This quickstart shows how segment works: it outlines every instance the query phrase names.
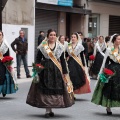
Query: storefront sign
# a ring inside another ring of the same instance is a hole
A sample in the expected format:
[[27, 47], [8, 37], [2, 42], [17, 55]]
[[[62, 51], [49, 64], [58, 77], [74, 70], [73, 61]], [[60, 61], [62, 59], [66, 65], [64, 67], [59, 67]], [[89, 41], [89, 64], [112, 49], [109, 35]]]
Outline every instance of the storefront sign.
[[37, 0], [37, 2], [49, 4], [51, 4], [63, 6], [73, 6], [73, 0], [43, 0], [45, 1], [41, 0]]
[[58, 5], [65, 6], [73, 6], [73, 0], [58, 0]]

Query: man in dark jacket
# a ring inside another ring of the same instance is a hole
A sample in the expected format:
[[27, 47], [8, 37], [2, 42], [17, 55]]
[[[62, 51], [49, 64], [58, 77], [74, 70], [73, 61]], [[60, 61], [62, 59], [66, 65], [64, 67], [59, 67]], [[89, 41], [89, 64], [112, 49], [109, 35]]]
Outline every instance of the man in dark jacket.
[[82, 44], [84, 48], [83, 54], [84, 53], [86, 59], [86, 63], [88, 67], [88, 48], [87, 44], [83, 39], [83, 33], [81, 32], [77, 32], [82, 40]]
[[[20, 73], [21, 59], [23, 62], [26, 74], [27, 79], [28, 78], [31, 78], [30, 73], [28, 67], [27, 60], [27, 56], [28, 46], [27, 39], [25, 37], [25, 32], [22, 30], [19, 31], [20, 36], [14, 40], [11, 44], [11, 46], [13, 50], [16, 54], [17, 64], [17, 78], [20, 79]], [[16, 44], [16, 48], [15, 46]]]
[[44, 32], [45, 31], [41, 31], [39, 32], [38, 43], [38, 47], [45, 38], [44, 33]]

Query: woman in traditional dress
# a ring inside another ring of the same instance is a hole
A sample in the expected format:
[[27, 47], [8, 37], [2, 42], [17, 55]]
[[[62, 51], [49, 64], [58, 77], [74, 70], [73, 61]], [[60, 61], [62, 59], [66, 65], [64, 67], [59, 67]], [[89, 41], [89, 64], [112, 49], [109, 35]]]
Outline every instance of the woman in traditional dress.
[[2, 62], [2, 60], [5, 56], [9, 56], [9, 48], [7, 43], [3, 37], [3, 33], [4, 32], [0, 31], [0, 94], [2, 94], [4, 98], [5, 97], [7, 93], [8, 94], [16, 93], [17, 89], [17, 87], [15, 83], [15, 77], [12, 69], [13, 69], [12, 67], [10, 71], [7, 67], [8, 66], [4, 66], [6, 65]]
[[93, 55], [94, 48], [94, 44], [89, 37], [88, 39], [87, 37], [87, 41], [88, 51], [88, 58], [89, 60], [89, 56]]
[[[119, 48], [120, 44], [120, 35], [114, 35], [112, 36], [110, 41], [114, 42], [113, 43], [113, 46], [111, 46], [108, 48], [107, 49], [103, 63], [100, 74], [99, 80], [96, 87], [92, 98], [92, 102], [98, 105], [100, 105], [107, 108], [106, 110], [108, 115], [112, 115], [111, 108], [114, 107], [120, 107], [120, 46]], [[107, 70], [109, 71], [111, 70], [112, 72], [107, 72], [107, 74], [111, 74], [113, 72], [114, 73], [110, 76], [106, 78], [103, 73], [104, 72], [103, 69], [104, 67], [110, 70]]]
[[90, 80], [87, 72], [85, 66], [87, 66], [85, 61], [84, 58], [85, 60], [84, 53], [83, 55], [84, 48], [82, 44], [82, 40], [81, 39], [77, 33], [73, 33], [71, 37], [71, 41], [68, 45], [67, 51], [68, 53], [69, 58], [67, 62], [68, 64], [70, 78], [73, 84], [74, 92], [75, 94], [79, 94], [90, 93], [91, 89], [90, 91]]
[[93, 64], [90, 69], [91, 76], [95, 79], [97, 79], [97, 77], [101, 67], [103, 61], [104, 55], [106, 48], [106, 44], [103, 36], [99, 36], [98, 42], [95, 44], [94, 52], [93, 55], [95, 56], [95, 60], [94, 60]]
[[55, 40], [57, 39], [55, 30], [50, 29], [49, 31], [48, 29], [47, 39], [44, 40], [38, 48], [39, 48], [38, 55], [37, 53], [36, 63], [41, 63], [44, 67], [45, 69], [41, 71], [43, 72], [38, 73], [39, 78], [39, 82], [37, 83], [32, 82], [32, 84], [30, 90], [28, 94], [27, 100], [27, 104], [28, 104], [35, 107], [42, 108], [46, 108], [46, 110], [45, 117], [49, 118], [54, 116], [54, 113], [52, 112], [52, 108], [66, 108], [72, 106], [74, 103], [73, 95], [68, 93], [66, 86], [66, 82], [64, 78], [66, 78], [68, 71], [67, 71], [65, 59], [64, 54], [64, 49], [62, 45], [59, 41]]
[[66, 41], [65, 40], [65, 36], [61, 35], [60, 35], [58, 39], [63, 46], [64, 46], [65, 52], [67, 51], [68, 42]]

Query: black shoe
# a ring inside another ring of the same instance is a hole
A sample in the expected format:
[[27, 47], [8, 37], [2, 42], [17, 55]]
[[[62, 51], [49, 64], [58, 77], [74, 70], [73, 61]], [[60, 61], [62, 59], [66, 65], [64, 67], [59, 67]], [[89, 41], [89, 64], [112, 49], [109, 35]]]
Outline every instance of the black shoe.
[[45, 116], [45, 118], [50, 118], [50, 117], [49, 113], [46, 113]]
[[112, 112], [109, 112], [106, 108], [107, 114], [108, 115], [112, 115]]
[[4, 98], [6, 95], [6, 94], [2, 94]]
[[54, 113], [52, 112], [50, 112], [49, 115], [50, 117], [54, 117]]
[[21, 77], [19, 76], [16, 77], [19, 79], [21, 79]]
[[25, 77], [30, 78], [31, 78], [31, 75], [28, 75]]

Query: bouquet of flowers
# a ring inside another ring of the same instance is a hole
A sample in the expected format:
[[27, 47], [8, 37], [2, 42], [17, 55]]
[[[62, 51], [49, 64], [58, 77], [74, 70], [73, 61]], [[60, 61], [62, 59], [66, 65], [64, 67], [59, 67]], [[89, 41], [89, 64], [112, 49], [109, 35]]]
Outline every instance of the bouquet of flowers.
[[34, 63], [32, 64], [33, 70], [32, 68], [33, 76], [32, 74], [33, 80], [33, 82], [38, 83], [39, 81], [38, 73], [40, 73], [44, 68], [45, 67], [40, 64], [36, 64]]
[[3, 57], [4, 58], [0, 61], [6, 66], [6, 68], [11, 72], [12, 67], [11, 66], [13, 63], [13, 58], [10, 56], [7, 56]]
[[13, 62], [13, 58], [10, 56], [6, 56], [2, 58], [1, 61], [6, 67], [6, 68], [11, 75], [15, 84], [15, 89], [18, 90], [18, 86], [15, 72], [13, 67], [12, 66]]
[[108, 83], [110, 78], [115, 75], [115, 71], [114, 73], [112, 70], [105, 68], [104, 67], [103, 72], [104, 73], [100, 74], [100, 81], [104, 83]]
[[93, 61], [95, 60], [95, 56], [94, 55], [90, 55], [92, 56], [89, 56], [89, 59]]

